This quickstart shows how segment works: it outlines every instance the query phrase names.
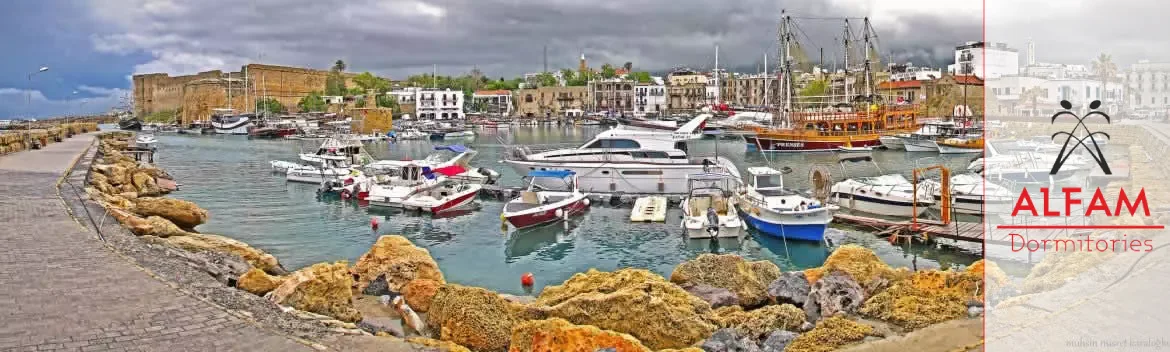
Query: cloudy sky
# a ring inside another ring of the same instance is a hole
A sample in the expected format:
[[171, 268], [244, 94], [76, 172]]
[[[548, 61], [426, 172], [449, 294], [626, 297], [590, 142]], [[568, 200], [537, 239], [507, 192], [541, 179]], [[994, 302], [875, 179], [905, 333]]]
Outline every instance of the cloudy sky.
[[[355, 71], [369, 71], [394, 78], [428, 71], [436, 64], [441, 74], [460, 74], [477, 67], [491, 77], [510, 76], [542, 69], [542, 50], [547, 45], [549, 68], [575, 67], [578, 55], [584, 51], [591, 64], [633, 62], [638, 69], [657, 71], [680, 65], [704, 68], [714, 64], [714, 47], [719, 44], [721, 66], [755, 69], [766, 52], [775, 55], [778, 18], [783, 8], [796, 17], [810, 54], [824, 46], [827, 59], [836, 57], [842, 22], [821, 17], [871, 17], [880, 39], [882, 53], [898, 60], [941, 67], [951, 62], [953, 46], [982, 37], [981, 0], [778, 0], [530, 0], [199, 0], [9, 0], [0, 16], [7, 52], [0, 67], [0, 118], [30, 115], [40, 116], [108, 110], [130, 89], [129, 76], [136, 73], [166, 72], [175, 75], [213, 69], [236, 70], [247, 61], [324, 68], [340, 57]], [[28, 79], [28, 74], [45, 65], [51, 68]]]

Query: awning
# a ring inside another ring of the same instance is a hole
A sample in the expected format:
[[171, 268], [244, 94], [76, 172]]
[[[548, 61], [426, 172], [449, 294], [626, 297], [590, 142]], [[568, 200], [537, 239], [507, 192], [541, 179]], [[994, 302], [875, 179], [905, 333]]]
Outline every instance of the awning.
[[443, 167], [436, 169], [432, 170], [431, 173], [437, 173], [448, 177], [458, 175], [467, 172], [465, 168], [459, 165], [452, 165], [450, 166]]
[[527, 176], [530, 177], [541, 177], [564, 178], [575, 174], [575, 172], [570, 170], [535, 170], [529, 172]]
[[448, 146], [436, 146], [435, 145], [434, 150], [446, 150], [451, 151], [457, 153], [462, 153], [468, 150], [467, 149], [466, 147], [462, 145], [450, 145]]

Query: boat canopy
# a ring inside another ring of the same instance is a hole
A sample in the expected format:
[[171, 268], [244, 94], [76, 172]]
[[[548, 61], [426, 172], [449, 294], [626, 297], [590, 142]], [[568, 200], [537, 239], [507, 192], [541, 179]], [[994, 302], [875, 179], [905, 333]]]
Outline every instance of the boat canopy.
[[458, 175], [465, 172], [467, 170], [459, 165], [452, 165], [450, 166], [443, 167], [432, 170], [429, 170], [429, 173], [437, 173], [447, 177]]
[[527, 176], [530, 177], [540, 177], [561, 178], [565, 178], [570, 176], [575, 175], [575, 172], [570, 170], [535, 170], [529, 172]]
[[447, 146], [436, 146], [435, 145], [434, 150], [446, 150], [451, 151], [457, 153], [462, 153], [467, 151], [466, 147], [462, 145], [449, 145]]
[[689, 180], [703, 180], [705, 181], [714, 180], [732, 179], [736, 178], [732, 175], [727, 173], [698, 173], [686, 175]]

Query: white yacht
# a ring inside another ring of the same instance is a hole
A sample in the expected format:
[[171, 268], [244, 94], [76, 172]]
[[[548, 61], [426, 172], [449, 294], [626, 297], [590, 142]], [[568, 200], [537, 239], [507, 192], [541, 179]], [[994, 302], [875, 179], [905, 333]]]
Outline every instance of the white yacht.
[[156, 147], [157, 141], [156, 137], [152, 134], [139, 134], [136, 139], [135, 142], [138, 147], [152, 149]]
[[423, 160], [412, 160], [402, 161], [386, 160], [368, 164], [367, 169], [390, 172], [392, 176], [387, 178], [379, 179], [377, 183], [369, 186], [368, 202], [372, 206], [402, 207], [404, 201], [417, 194], [431, 189], [440, 185], [447, 181], [478, 185], [495, 183], [500, 174], [487, 169], [470, 167], [469, 162], [478, 152], [460, 145], [436, 146], [436, 150], [445, 150], [458, 154], [450, 159], [445, 159], [439, 154], [434, 154]]
[[982, 175], [989, 180], [996, 182], [1005, 181], [1020, 185], [1031, 185], [1035, 184], [1046, 185], [1070, 182], [1076, 182], [1088, 174], [1092, 167], [1097, 165], [1081, 155], [1076, 154], [1069, 155], [1058, 174], [1050, 175], [1051, 168], [1056, 158], [1056, 154], [1029, 152], [1001, 153], [994, 144], [986, 144], [986, 157], [974, 159], [968, 166], [968, 170]]
[[[974, 173], [951, 176], [949, 181], [951, 205], [952, 209], [957, 213], [977, 215], [983, 215], [990, 209], [1000, 210], [1004, 207], [1010, 207], [1015, 200], [1013, 193], [1008, 188], [995, 183], [986, 182], [982, 176]], [[935, 201], [941, 201], [942, 188], [940, 182], [933, 180], [927, 180], [922, 184], [933, 184]]]
[[[687, 175], [702, 173], [726, 172], [739, 179], [739, 172], [730, 160], [715, 155], [699, 156], [688, 152], [688, 140], [702, 138], [702, 127], [706, 121], [706, 116], [699, 116], [672, 132], [633, 131], [617, 128], [605, 131], [580, 146], [573, 148], [539, 151], [537, 146], [518, 146], [511, 150], [504, 161], [521, 174], [527, 174], [532, 171], [555, 170], [570, 170], [577, 175], [580, 191], [590, 193], [608, 193], [665, 194], [684, 195], [688, 193]], [[537, 179], [538, 186], [557, 187], [556, 184], [541, 184], [547, 180]]]
[[911, 135], [903, 133], [904, 134], [899, 134], [887, 136], [882, 136], [878, 138], [882, 146], [889, 150], [905, 150], [903, 139], [910, 138]]
[[903, 144], [905, 150], [909, 152], [938, 152], [937, 139], [942, 136], [948, 131], [957, 127], [956, 123], [949, 121], [928, 121], [914, 133], [907, 136], [903, 136], [899, 137]]
[[911, 217], [919, 215], [934, 203], [934, 188], [927, 185], [920, 185], [916, 193], [912, 183], [900, 174], [891, 174], [874, 177], [865, 177], [849, 179], [834, 184], [831, 188], [830, 200], [840, 207], [862, 212], [886, 216]]

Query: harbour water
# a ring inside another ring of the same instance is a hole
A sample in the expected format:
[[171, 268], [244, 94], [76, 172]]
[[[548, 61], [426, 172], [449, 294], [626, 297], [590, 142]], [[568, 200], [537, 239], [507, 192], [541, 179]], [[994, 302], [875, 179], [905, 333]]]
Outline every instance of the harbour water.
[[[679, 263], [706, 252], [734, 253], [753, 260], [771, 260], [786, 271], [819, 266], [829, 253], [822, 243], [790, 242], [754, 234], [743, 241], [686, 240], [680, 227], [681, 210], [671, 209], [664, 224], [629, 223], [629, 209], [595, 205], [583, 216], [567, 222], [508, 234], [502, 231], [499, 218], [503, 201], [479, 200], [479, 209], [442, 218], [378, 209], [315, 194], [318, 185], [287, 183], [282, 175], [270, 172], [269, 160], [295, 161], [297, 152], [316, 150], [317, 141], [251, 140], [243, 136], [216, 136], [159, 135], [157, 163], [180, 181], [181, 189], [170, 196], [195, 202], [210, 212], [210, 220], [198, 228], [200, 232], [225, 234], [274, 254], [290, 271], [322, 261], [356, 260], [383, 234], [400, 234], [432, 252], [448, 281], [478, 286], [506, 293], [524, 294], [519, 278], [523, 272], [532, 272], [536, 278], [535, 289], [562, 282], [573, 274], [591, 269], [610, 270], [625, 267], [645, 268], [666, 276]], [[521, 177], [499, 162], [507, 144], [578, 143], [592, 138], [600, 128], [565, 126], [478, 130], [478, 137], [444, 143], [462, 143], [480, 151], [472, 165], [499, 171], [503, 185], [520, 186]], [[909, 248], [892, 245], [871, 233], [836, 225], [826, 236], [835, 244], [856, 243], [872, 249], [890, 265], [926, 268], [966, 265], [980, 258], [978, 245], [961, 244], [941, 246], [916, 244]], [[768, 157], [746, 152], [743, 141], [723, 140], [692, 141], [691, 150], [718, 153], [733, 160], [741, 168], [760, 165], [789, 166], [795, 170], [784, 179], [790, 188], [807, 187], [809, 165], [820, 164], [831, 166], [836, 179], [842, 174], [832, 153], [775, 154]], [[899, 172], [909, 177], [911, 168], [941, 162], [958, 171], [970, 163], [971, 156], [941, 157], [936, 154], [877, 151], [873, 158], [884, 173]], [[372, 143], [366, 147], [378, 159], [424, 158], [431, 153], [436, 141], [403, 141], [396, 143]], [[874, 166], [848, 165], [849, 176], [874, 176], [879, 172]], [[370, 228], [371, 217], [377, 217], [381, 226], [375, 231]]]

